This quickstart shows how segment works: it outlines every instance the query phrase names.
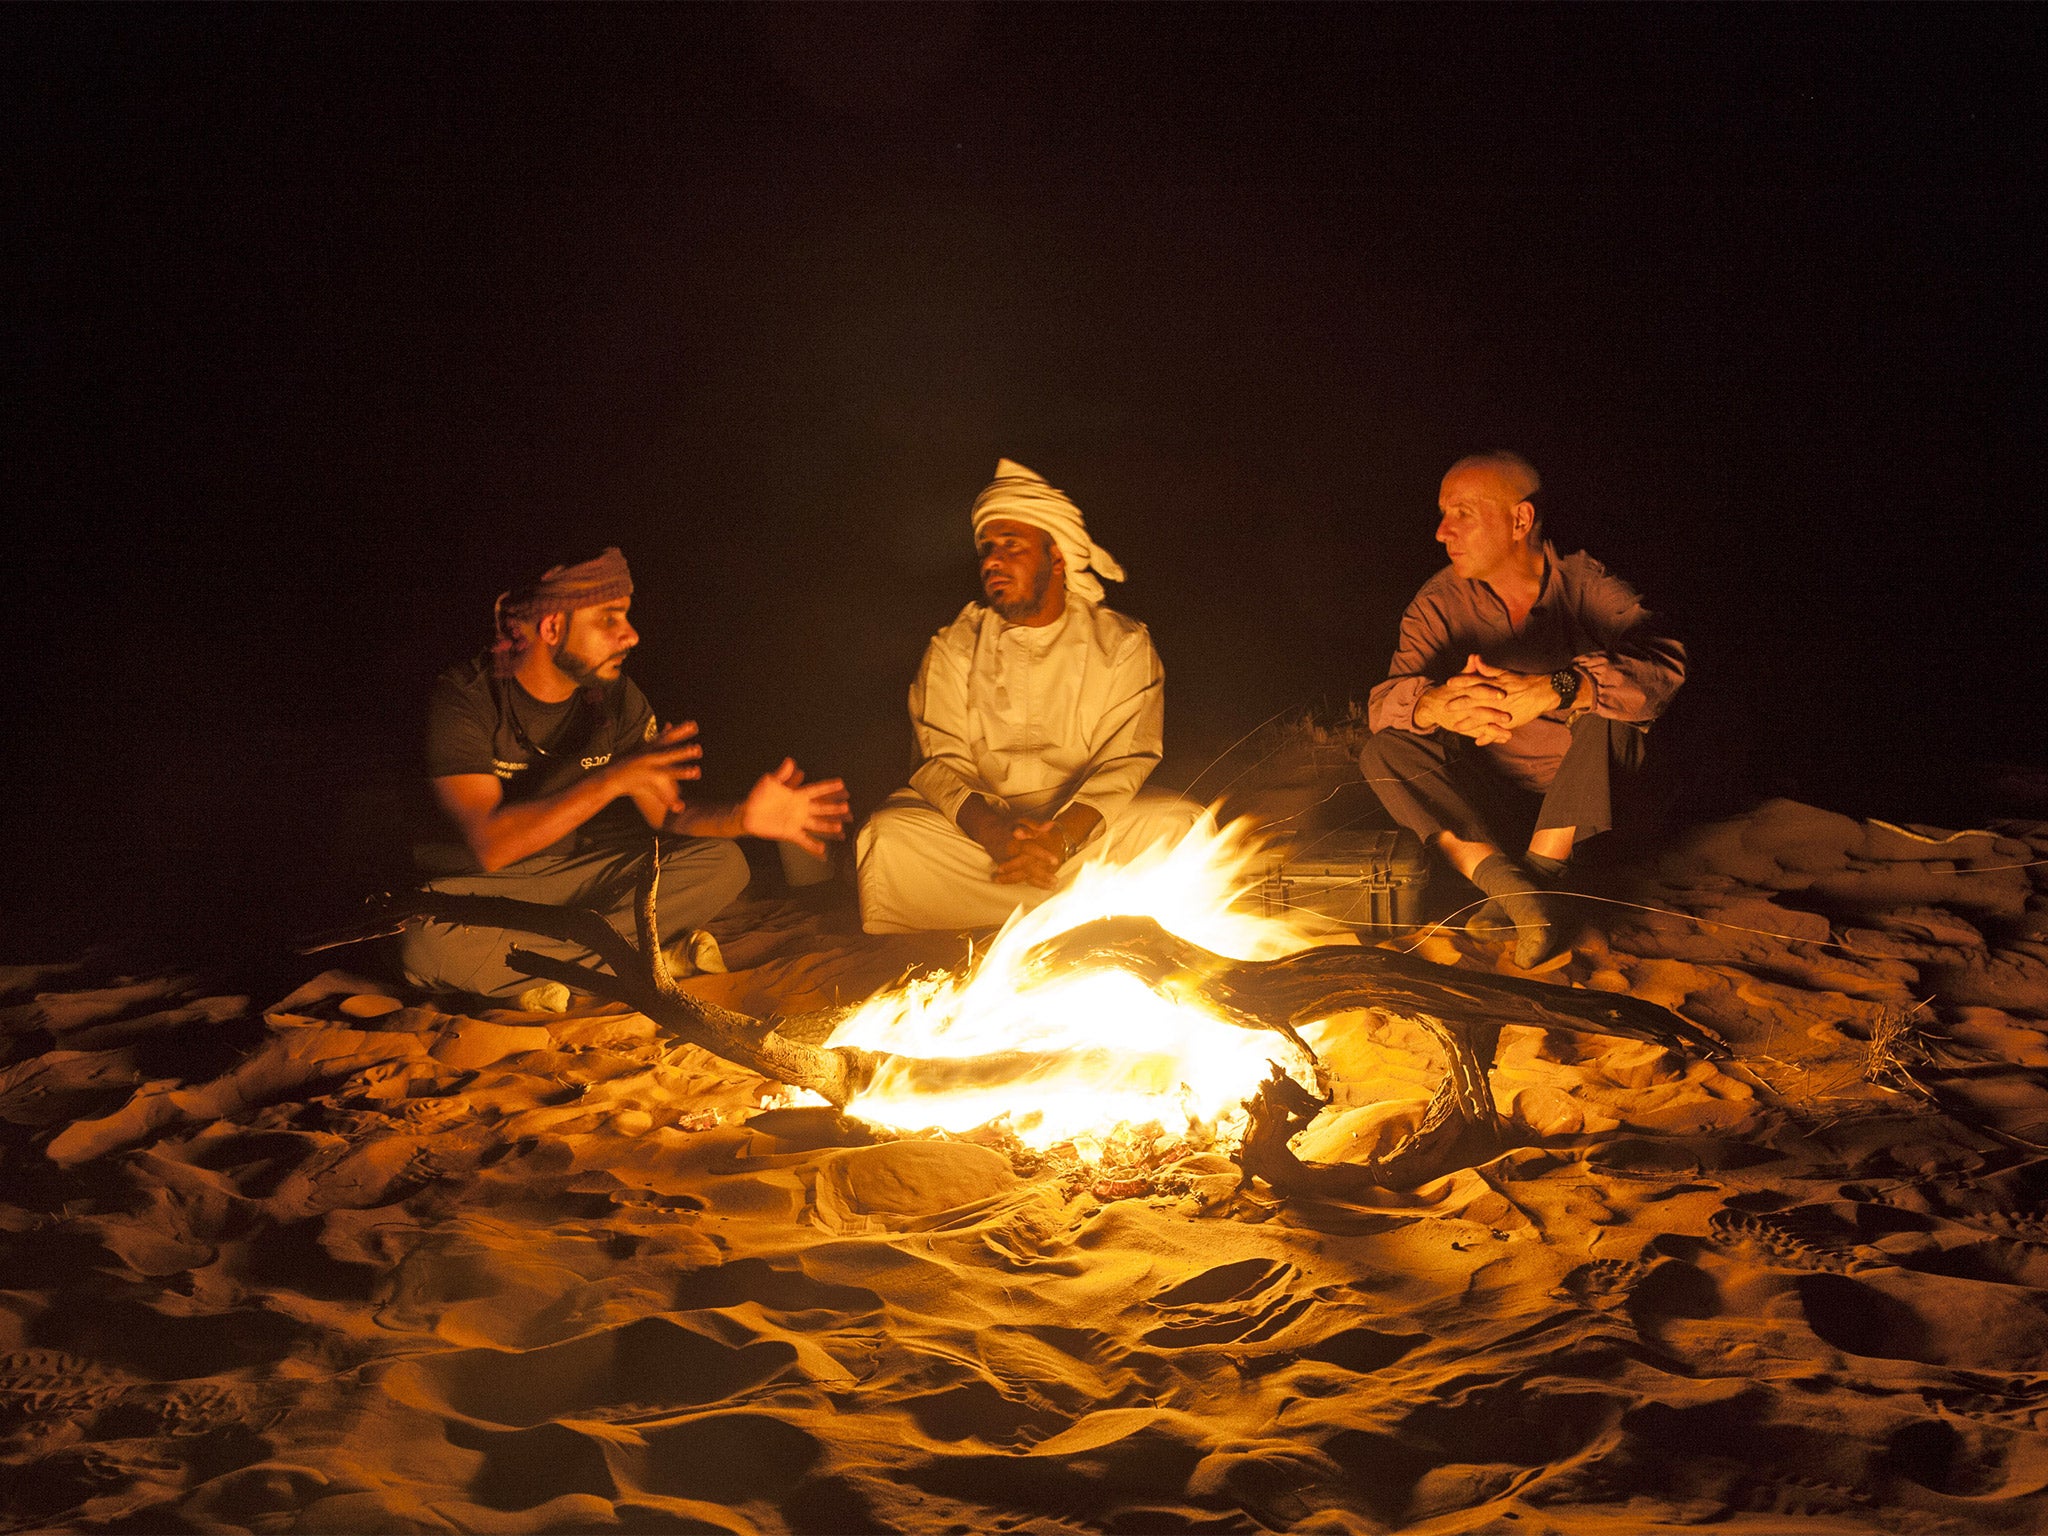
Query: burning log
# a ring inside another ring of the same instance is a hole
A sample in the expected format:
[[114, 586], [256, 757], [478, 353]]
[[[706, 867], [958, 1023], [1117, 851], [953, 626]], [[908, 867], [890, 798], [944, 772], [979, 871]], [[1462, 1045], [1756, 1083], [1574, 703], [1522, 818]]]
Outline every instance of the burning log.
[[[1725, 1059], [1728, 1045], [1667, 1009], [1628, 995], [1570, 989], [1524, 979], [1471, 972], [1376, 948], [1329, 945], [1262, 962], [1229, 960], [1170, 933], [1151, 918], [1118, 916], [1072, 929], [1034, 948], [1026, 962], [1046, 969], [1087, 963], [1125, 969], [1165, 995], [1202, 1006], [1247, 1026], [1275, 1029], [1306, 1049], [1298, 1027], [1349, 1009], [1371, 1007], [1398, 1012], [1430, 1029], [1445, 1049], [1448, 1069], [1418, 1128], [1385, 1158], [1366, 1165], [1318, 1165], [1297, 1158], [1287, 1144], [1327, 1104], [1277, 1068], [1250, 1104], [1250, 1127], [1237, 1156], [1247, 1179], [1257, 1176], [1282, 1195], [1345, 1200], [1377, 1187], [1408, 1188], [1489, 1157], [1499, 1146], [1498, 1116], [1487, 1078], [1502, 1025], [1511, 1023], [1622, 1036]], [[1329, 1091], [1318, 1062], [1318, 1086]]]
[[1144, 917], [1115, 917], [1072, 928], [1032, 950], [1028, 962], [1046, 968], [1086, 964], [1111, 966], [1129, 971], [1158, 991], [1198, 1003], [1250, 1027], [1273, 1028], [1300, 1043], [1297, 1026], [1350, 1009], [1375, 1007], [1412, 1016], [1449, 1014], [1499, 1025], [1516, 1024], [1622, 1036], [1721, 1059], [1732, 1054], [1725, 1043], [1665, 1008], [1628, 995], [1568, 988], [1531, 980], [1470, 971], [1368, 946], [1324, 946], [1265, 961], [1236, 961], [1204, 950]]

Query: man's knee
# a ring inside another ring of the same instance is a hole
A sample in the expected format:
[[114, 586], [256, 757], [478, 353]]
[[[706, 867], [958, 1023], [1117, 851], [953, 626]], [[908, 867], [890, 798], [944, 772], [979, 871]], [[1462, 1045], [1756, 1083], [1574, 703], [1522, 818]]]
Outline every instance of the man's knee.
[[1360, 771], [1368, 778], [1421, 761], [1436, 762], [1446, 756], [1442, 744], [1433, 737], [1389, 727], [1373, 733], [1360, 751]]
[[971, 914], [957, 919], [950, 906], [963, 887], [988, 884], [988, 862], [978, 845], [920, 797], [893, 796], [873, 812], [857, 837], [856, 881], [863, 927], [869, 933], [909, 932], [972, 924], [992, 919]]
[[500, 969], [508, 943], [505, 931], [432, 921], [407, 925], [399, 941], [399, 962], [401, 973], [408, 984], [436, 994], [478, 991], [477, 982], [484, 971]]
[[1445, 771], [1450, 757], [1446, 745], [1434, 738], [1396, 729], [1384, 729], [1371, 735], [1359, 752], [1359, 772], [1388, 810], [1398, 815], [1411, 796], [1409, 786], [1438, 778]]
[[1572, 722], [1571, 728], [1575, 747], [1583, 737], [1596, 738], [1605, 745], [1610, 764], [1629, 773], [1640, 769], [1644, 761], [1648, 731], [1642, 725], [1609, 719], [1589, 713]]
[[750, 869], [745, 855], [735, 840], [720, 838], [693, 839], [665, 855], [662, 862], [662, 896], [665, 904], [672, 895], [690, 908], [696, 922], [704, 921], [735, 901], [750, 881]]
[[1101, 848], [1121, 862], [1161, 843], [1177, 844], [1192, 831], [1204, 808], [1192, 800], [1169, 791], [1142, 791], [1110, 822], [1101, 845], [1092, 843], [1082, 850], [1084, 859]]

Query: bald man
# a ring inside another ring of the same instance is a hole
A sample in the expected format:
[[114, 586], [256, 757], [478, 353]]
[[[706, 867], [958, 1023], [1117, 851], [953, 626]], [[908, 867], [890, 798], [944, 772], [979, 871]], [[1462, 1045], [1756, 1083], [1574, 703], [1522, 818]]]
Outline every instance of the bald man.
[[1096, 851], [1119, 861], [1157, 840], [1185, 835], [1199, 810], [1181, 797], [1142, 790], [1161, 754], [1164, 711], [1163, 668], [1145, 625], [1105, 606], [1102, 579], [1122, 581], [1123, 569], [1091, 536], [1075, 502], [1031, 470], [1004, 458], [970, 512], [983, 594], [931, 640], [908, 696], [918, 761], [907, 788], [890, 796], [862, 829], [858, 843], [858, 885], [864, 930], [879, 933], [992, 926], [1043, 900]]
[[[1515, 929], [1515, 962], [1526, 969], [1554, 951], [1554, 912], [1544, 893], [1559, 886], [1578, 843], [1612, 827], [1611, 774], [1640, 766], [1645, 729], [1661, 713], [1685, 678], [1684, 646], [1657, 633], [1636, 591], [1584, 552], [1562, 557], [1543, 535], [1537, 500], [1542, 480], [1519, 454], [1499, 449], [1460, 459], [1441, 480], [1437, 532], [1450, 563], [1422, 587], [1404, 614], [1388, 677], [1371, 692], [1369, 719], [1374, 733], [1361, 754], [1361, 768], [1394, 819], [1414, 832], [1495, 902]], [[1509, 855], [1505, 827], [1525, 820], [1533, 802], [1536, 826], [1520, 856]]]

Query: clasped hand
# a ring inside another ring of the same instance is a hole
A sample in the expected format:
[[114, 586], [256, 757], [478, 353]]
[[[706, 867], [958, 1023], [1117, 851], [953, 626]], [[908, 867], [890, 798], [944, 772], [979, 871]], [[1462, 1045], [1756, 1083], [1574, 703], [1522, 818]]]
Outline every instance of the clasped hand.
[[1000, 884], [1029, 884], [1051, 890], [1070, 851], [1067, 837], [1056, 820], [1035, 818], [998, 810], [983, 799], [971, 798], [963, 807], [959, 823], [984, 849], [994, 863], [993, 880]]
[[993, 878], [998, 884], [1027, 883], [1051, 890], [1068, 855], [1067, 839], [1056, 821], [1019, 818], [1010, 823], [1007, 838], [989, 851], [996, 864]]
[[1479, 745], [1505, 743], [1512, 732], [1558, 705], [1560, 699], [1548, 675], [1521, 673], [1489, 665], [1478, 654], [1470, 654], [1464, 669], [1442, 684], [1428, 690], [1418, 699], [1419, 711], [1429, 714], [1428, 724], [1470, 737]]

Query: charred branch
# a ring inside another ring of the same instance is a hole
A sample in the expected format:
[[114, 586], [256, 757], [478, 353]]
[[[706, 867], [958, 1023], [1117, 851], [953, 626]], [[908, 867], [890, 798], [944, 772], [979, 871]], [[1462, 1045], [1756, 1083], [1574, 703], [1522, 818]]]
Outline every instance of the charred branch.
[[1674, 1013], [1643, 999], [1461, 969], [1369, 946], [1325, 946], [1266, 961], [1240, 961], [1217, 955], [1165, 930], [1151, 917], [1111, 917], [1077, 927], [1034, 948], [1026, 963], [1049, 968], [1086, 964], [1114, 966], [1133, 973], [1160, 993], [1195, 1001], [1242, 1022], [1278, 1029], [1299, 1041], [1298, 1027], [1349, 1009], [1378, 1008], [1416, 1018], [1449, 1016], [1500, 1026], [1514, 1024], [1625, 1037], [1718, 1059], [1731, 1055], [1727, 1044]]
[[1114, 917], [1078, 927], [1041, 944], [1026, 959], [1033, 966], [1109, 965], [1130, 972], [1164, 995], [1199, 1004], [1241, 1023], [1278, 1030], [1306, 1050], [1299, 1027], [1350, 1009], [1377, 1008], [1400, 1014], [1428, 1028], [1446, 1052], [1446, 1072], [1417, 1129], [1384, 1158], [1366, 1165], [1319, 1165], [1300, 1160], [1287, 1144], [1327, 1103], [1277, 1070], [1250, 1105], [1250, 1129], [1237, 1157], [1243, 1171], [1284, 1195], [1345, 1200], [1377, 1187], [1408, 1188], [1487, 1158], [1500, 1148], [1499, 1121], [1488, 1078], [1501, 1027], [1510, 1024], [1614, 1035], [1714, 1057], [1731, 1055], [1726, 1044], [1674, 1013], [1641, 999], [1466, 971], [1375, 948], [1331, 945], [1264, 962], [1238, 961], [1205, 950], [1144, 917]]

